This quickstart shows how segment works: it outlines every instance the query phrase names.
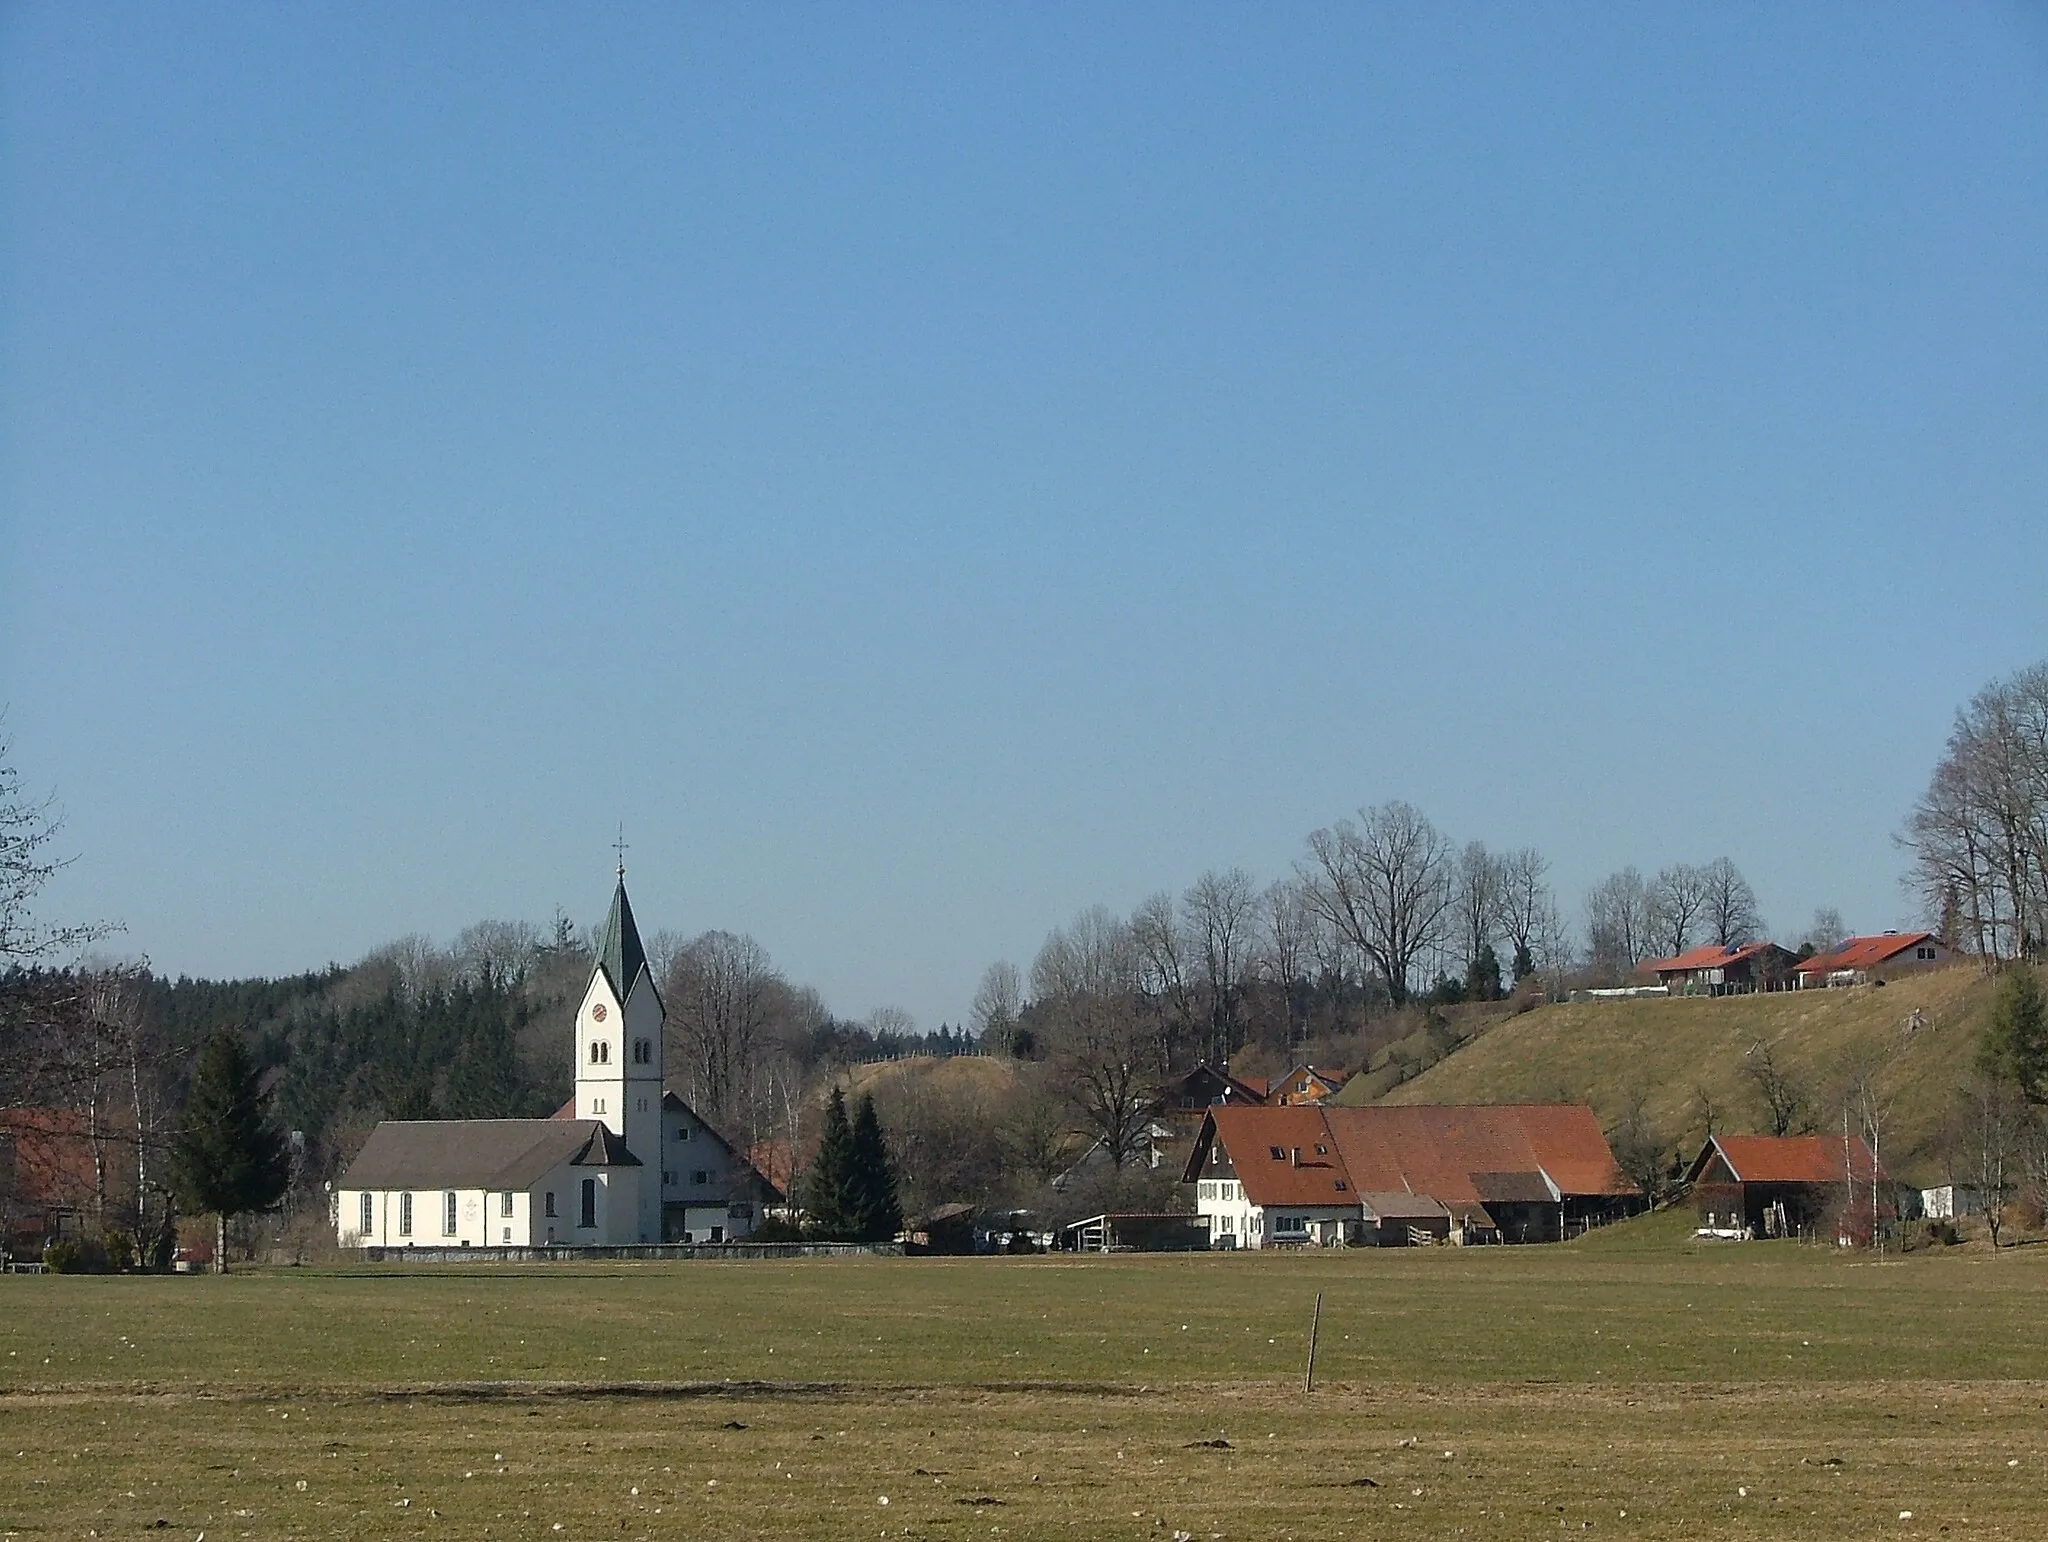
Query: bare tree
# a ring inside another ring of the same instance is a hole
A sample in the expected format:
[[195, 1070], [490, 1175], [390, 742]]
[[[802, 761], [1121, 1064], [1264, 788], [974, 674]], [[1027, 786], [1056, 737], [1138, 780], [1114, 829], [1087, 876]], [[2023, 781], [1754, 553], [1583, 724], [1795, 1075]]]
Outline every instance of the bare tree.
[[2041, 950], [2048, 927], [2048, 662], [1985, 687], [1958, 714], [1944, 754], [1902, 837], [1915, 858], [1911, 881], [1932, 916], [1939, 914], [1957, 943], [1989, 958], [2029, 957]]
[[1452, 883], [1451, 916], [1461, 973], [1469, 973], [1500, 930], [1506, 877], [1502, 860], [1490, 853], [1482, 842], [1470, 841], [1457, 854]]
[[1308, 1035], [1308, 983], [1315, 954], [1319, 921], [1308, 901], [1299, 878], [1280, 879], [1268, 886], [1262, 897], [1263, 937], [1261, 951], [1261, 968], [1271, 986], [1280, 993], [1283, 1015], [1283, 1040], [1289, 1052]]
[[1023, 1005], [1021, 973], [1012, 962], [999, 961], [990, 965], [984, 973], [970, 1007], [970, 1019], [977, 1039], [986, 1050], [1002, 1053], [1014, 1052], [1014, 1037]]
[[1067, 1168], [1078, 1154], [1073, 1099], [1057, 1085], [1058, 1068], [1042, 1065], [1020, 1065], [1018, 1079], [997, 1113], [996, 1134], [1011, 1170], [1035, 1184], [1048, 1182]]
[[1588, 942], [1593, 966], [1613, 977], [1625, 977], [1650, 954], [1652, 921], [1649, 890], [1637, 868], [1630, 866], [1611, 874], [1592, 890], [1587, 899]]
[[1129, 936], [1140, 966], [1139, 988], [1158, 1016], [1162, 1061], [1170, 1064], [1180, 1059], [1182, 1048], [1195, 1040], [1198, 1030], [1198, 1008], [1190, 940], [1186, 934], [1171, 896], [1163, 892], [1152, 895], [1136, 908], [1129, 924]]
[[21, 788], [18, 771], [12, 762], [12, 741], [0, 736], [0, 967], [26, 965], [80, 949], [115, 930], [107, 923], [53, 925], [36, 921], [32, 907], [38, 893], [69, 861], [58, 857], [51, 846], [63, 827], [52, 798], [34, 801]]
[[1804, 1128], [1809, 1108], [1809, 1097], [1802, 1083], [1776, 1060], [1774, 1049], [1769, 1040], [1757, 1040], [1745, 1054], [1741, 1071], [1763, 1100], [1769, 1130], [1772, 1135], [1782, 1137]]
[[1093, 907], [1048, 936], [1032, 966], [1033, 997], [1047, 1024], [1053, 1070], [1083, 1129], [1099, 1142], [1114, 1168], [1122, 1168], [1140, 1149], [1154, 1096], [1160, 1044], [1140, 1005], [1145, 967], [1130, 927], [1099, 906]]
[[1654, 938], [1653, 946], [1665, 956], [1677, 956], [1691, 946], [1696, 930], [1707, 908], [1709, 882], [1704, 870], [1690, 864], [1674, 864], [1661, 870], [1652, 884], [1649, 897], [1650, 922]]
[[1993, 1250], [1998, 1249], [2004, 1208], [2015, 1188], [2014, 1177], [2021, 1167], [2023, 1138], [2030, 1112], [2008, 1079], [1980, 1072], [1961, 1091], [1961, 1180], [1980, 1196]]
[[1646, 1094], [1640, 1087], [1630, 1091], [1621, 1114], [1608, 1135], [1610, 1148], [1622, 1173], [1635, 1184], [1652, 1204], [1660, 1202], [1668, 1186], [1671, 1164], [1670, 1139], [1649, 1113]]
[[1368, 960], [1384, 979], [1390, 997], [1397, 1006], [1409, 1000], [1415, 963], [1444, 942], [1452, 896], [1450, 843], [1419, 810], [1404, 802], [1396, 801], [1361, 810], [1357, 824], [1346, 820], [1309, 836], [1310, 858], [1300, 870], [1314, 911]]
[[1553, 998], [1561, 997], [1577, 957], [1576, 939], [1553, 898], [1547, 896], [1536, 912], [1531, 937], [1532, 961], [1542, 978], [1547, 993]]
[[1836, 950], [1846, 940], [1848, 933], [1839, 910], [1833, 907], [1824, 906], [1816, 908], [1801, 944], [1811, 949], [1814, 955], [1824, 954]]
[[1725, 856], [1716, 859], [1701, 870], [1705, 888], [1704, 923], [1709, 939], [1724, 947], [1738, 946], [1760, 936], [1764, 928], [1754, 891], [1732, 862]]
[[782, 984], [765, 950], [752, 937], [711, 930], [692, 940], [674, 957], [663, 985], [673, 1062], [682, 1072], [691, 1106], [727, 1133], [745, 1140], [757, 1139], [762, 1107], [758, 1097], [758, 1052], [769, 1018], [771, 988]]
[[1225, 1064], [1244, 1037], [1243, 1005], [1255, 949], [1259, 899], [1253, 879], [1240, 868], [1204, 872], [1182, 899], [1183, 916], [1194, 954], [1196, 974], [1203, 1002], [1207, 1034], [1203, 1054], [1214, 1064]]
[[458, 934], [450, 950], [456, 980], [473, 983], [487, 976], [505, 982], [523, 977], [533, 964], [542, 942], [538, 927], [524, 921], [484, 921], [469, 926]]
[[1031, 969], [1031, 994], [1034, 1001], [1047, 1002], [1068, 995], [1131, 993], [1139, 988], [1140, 962], [1129, 925], [1099, 904], [1083, 910], [1067, 927], [1055, 929], [1041, 946]]
[[1548, 861], [1532, 848], [1522, 848], [1504, 855], [1500, 860], [1500, 887], [1499, 926], [1512, 948], [1512, 975], [1517, 984], [1538, 969], [1536, 944], [1545, 910], [1554, 910], [1554, 899], [1547, 881]]

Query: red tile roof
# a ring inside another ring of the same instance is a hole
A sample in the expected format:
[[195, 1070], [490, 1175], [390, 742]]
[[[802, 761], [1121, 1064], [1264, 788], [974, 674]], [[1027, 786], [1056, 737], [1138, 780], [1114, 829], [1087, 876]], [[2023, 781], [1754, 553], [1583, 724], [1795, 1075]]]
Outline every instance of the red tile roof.
[[1716, 1148], [1740, 1183], [1790, 1183], [1823, 1185], [1843, 1182], [1847, 1176], [1859, 1182], [1869, 1182], [1876, 1164], [1869, 1148], [1860, 1137], [1824, 1136], [1715, 1136], [1697, 1158], [1691, 1175], [1695, 1180]]
[[1797, 972], [1803, 975], [1831, 973], [1840, 970], [1866, 970], [1878, 967], [1906, 950], [1933, 941], [1940, 942], [1938, 935], [1927, 930], [1851, 938], [1829, 953], [1816, 955], [1799, 964]]
[[[1203, 1131], [1221, 1142], [1251, 1203], [1263, 1206], [1344, 1206], [1356, 1204], [1358, 1198], [1324, 1119], [1324, 1109], [1315, 1105], [1237, 1107], [1222, 1104], [1208, 1111]], [[1191, 1175], [1208, 1150], [1206, 1140], [1198, 1139], [1187, 1170]]]
[[1221, 1140], [1251, 1201], [1262, 1206], [1351, 1203], [1361, 1191], [1426, 1194], [1459, 1213], [1477, 1213], [1483, 1202], [1475, 1176], [1485, 1174], [1497, 1189], [1502, 1175], [1515, 1174], [1530, 1193], [1546, 1178], [1561, 1194], [1616, 1197], [1637, 1192], [1619, 1170], [1591, 1109], [1582, 1105], [1365, 1106], [1304, 1105], [1213, 1109], [1183, 1175], [1190, 1182], [1199, 1177], [1209, 1135]]
[[1718, 944], [1705, 944], [1668, 958], [1648, 961], [1641, 967], [1655, 973], [1682, 972], [1725, 966], [1752, 958], [1773, 948], [1774, 944], [1766, 940], [1756, 940], [1737, 946], [1725, 946]]

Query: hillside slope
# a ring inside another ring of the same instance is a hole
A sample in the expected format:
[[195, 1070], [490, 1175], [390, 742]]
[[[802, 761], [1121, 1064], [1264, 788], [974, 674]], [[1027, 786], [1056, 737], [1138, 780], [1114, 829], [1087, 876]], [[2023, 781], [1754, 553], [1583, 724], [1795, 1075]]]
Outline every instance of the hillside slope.
[[[1585, 1101], [1610, 1129], [1637, 1094], [1654, 1125], [1677, 1148], [1696, 1148], [1705, 1131], [1707, 1104], [1720, 1133], [1767, 1132], [1765, 1104], [1744, 1063], [1754, 1044], [1768, 1042], [1776, 1065], [1805, 1089], [1812, 1126], [1839, 1129], [1845, 1092], [1858, 1066], [1875, 1067], [1872, 1083], [1891, 1112], [1882, 1137], [1885, 1165], [1899, 1179], [1931, 1184], [1947, 1178], [1941, 1129], [1974, 1054], [1994, 983], [1972, 966], [1956, 966], [1883, 986], [1723, 998], [1640, 999], [1547, 1005], [1499, 1023], [1380, 1099], [1389, 1103], [1457, 1103], [1511, 1101]], [[1917, 1008], [1927, 1025], [1909, 1034], [1906, 1026]]]

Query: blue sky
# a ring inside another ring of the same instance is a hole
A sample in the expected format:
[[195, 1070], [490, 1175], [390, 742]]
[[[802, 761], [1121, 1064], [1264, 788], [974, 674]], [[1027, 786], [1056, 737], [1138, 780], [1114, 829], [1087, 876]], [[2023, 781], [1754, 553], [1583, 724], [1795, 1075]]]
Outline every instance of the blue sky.
[[127, 947], [175, 973], [285, 972], [488, 916], [600, 918], [620, 822], [645, 926], [746, 930], [847, 1016], [887, 1003], [956, 1022], [988, 961], [1017, 959], [1086, 903], [1124, 907], [1218, 865], [1283, 874], [1311, 829], [1384, 798], [1407, 797], [1455, 836], [1544, 849], [1568, 905], [1613, 867], [1733, 856], [1788, 935], [1821, 903], [1867, 929], [1911, 919], [1892, 838], [1968, 694], [2048, 650], [2048, 18], [2035, 6], [1452, 7], [18, 6], [0, 13], [0, 689], [23, 776], [60, 796], [76, 861], [48, 893], [49, 912], [123, 919]]

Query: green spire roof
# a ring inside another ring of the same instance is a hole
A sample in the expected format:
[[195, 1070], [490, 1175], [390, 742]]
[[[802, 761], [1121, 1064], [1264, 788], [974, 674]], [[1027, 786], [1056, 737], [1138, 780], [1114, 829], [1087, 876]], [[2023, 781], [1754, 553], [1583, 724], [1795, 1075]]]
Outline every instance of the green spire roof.
[[605, 970], [619, 1002], [623, 1005], [637, 975], [646, 962], [646, 955], [621, 876], [616, 888], [598, 947], [597, 962]]

